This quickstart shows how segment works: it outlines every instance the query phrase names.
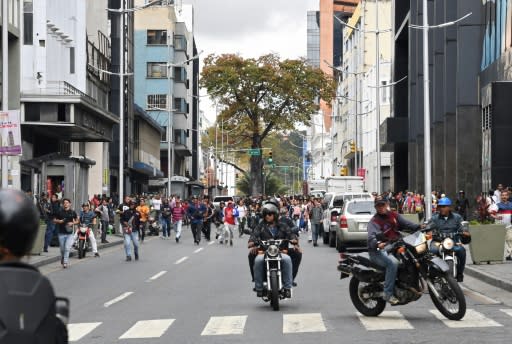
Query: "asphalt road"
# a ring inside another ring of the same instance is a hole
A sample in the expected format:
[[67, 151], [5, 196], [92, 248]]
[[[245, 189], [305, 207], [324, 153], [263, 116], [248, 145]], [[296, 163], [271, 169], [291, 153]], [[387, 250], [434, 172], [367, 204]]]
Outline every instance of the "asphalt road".
[[450, 340], [460, 343], [507, 343], [512, 335], [512, 305], [507, 297], [497, 302], [476, 292], [467, 289], [468, 314], [462, 322], [450, 322], [436, 317], [432, 312], [435, 308], [427, 294], [416, 302], [405, 306], [385, 308], [387, 312], [376, 318], [360, 318], [349, 300], [347, 279], [340, 281], [336, 268], [338, 256], [334, 249], [321, 245], [315, 249], [303, 241], [304, 256], [293, 299], [282, 302], [280, 311], [275, 312], [253, 293], [247, 261], [246, 236], [241, 239], [236, 238], [234, 247], [227, 247], [214, 242], [209, 245], [204, 239], [199, 246], [194, 245], [189, 228], [185, 227], [182, 241], [177, 245], [175, 241], [152, 238], [142, 245], [140, 261], [124, 262], [124, 252], [120, 246], [101, 251], [101, 258], [72, 259], [70, 268], [64, 270], [57, 264], [47, 265], [40, 270], [52, 280], [58, 295], [69, 297], [71, 301], [70, 340], [79, 343], [310, 343], [367, 343], [371, 342], [390, 343], [429, 343]]

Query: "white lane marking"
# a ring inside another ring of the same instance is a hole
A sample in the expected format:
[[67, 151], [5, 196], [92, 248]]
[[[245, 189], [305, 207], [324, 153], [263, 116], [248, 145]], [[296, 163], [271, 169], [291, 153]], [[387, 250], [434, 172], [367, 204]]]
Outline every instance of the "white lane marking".
[[198, 249], [194, 251], [194, 253], [198, 253], [202, 251], [203, 250], [205, 249], [203, 248], [198, 248]]
[[201, 334], [202, 336], [225, 335], [239, 335], [243, 334], [243, 333], [247, 318], [247, 316], [231, 316], [211, 317], [209, 321], [204, 329]]
[[512, 309], [500, 309], [500, 311], [501, 311], [512, 317]]
[[503, 303], [499, 301], [491, 298], [487, 296], [473, 290], [467, 288], [463, 286], [460, 287], [465, 295], [470, 297], [477, 301], [481, 302], [484, 304], [500, 304]]
[[175, 262], [175, 266], [176, 265], [180, 264], [188, 259], [187, 255], [186, 257], [184, 257]]
[[154, 281], [155, 280], [167, 273], [167, 271], [162, 271], [158, 273], [148, 279], [148, 282]]
[[308, 314], [283, 314], [283, 333], [295, 333], [318, 332], [325, 332], [326, 328], [324, 322], [320, 313], [312, 313]]
[[415, 329], [404, 317], [399, 311], [383, 311], [380, 316], [374, 317], [367, 317], [359, 313], [356, 314], [363, 325], [368, 331], [387, 330], [402, 330]]
[[126, 292], [121, 295], [105, 303], [104, 302], [104, 307], [107, 308], [116, 303], [126, 298], [132, 294], [134, 293], [132, 292]]
[[69, 324], [67, 325], [68, 333], [68, 337], [70, 342], [77, 341], [81, 339], [85, 336], [90, 333], [97, 327], [101, 324], [103, 323], [99, 322], [95, 322], [93, 323], [79, 323]]
[[173, 323], [176, 319], [159, 319], [157, 320], [151, 320], [139, 321], [133, 325], [130, 329], [123, 334], [119, 339], [126, 339], [149, 338], [158, 338], [162, 336]]
[[431, 313], [435, 315], [435, 317], [443, 322], [447, 326], [451, 328], [455, 328], [492, 327], [499, 327], [503, 326], [495, 321], [472, 309], [467, 309], [466, 313], [463, 319], [459, 321], [451, 320], [446, 319], [438, 310], [430, 310]]
[[212, 241], [208, 243], [208, 245], [212, 245], [215, 244], [215, 241]]

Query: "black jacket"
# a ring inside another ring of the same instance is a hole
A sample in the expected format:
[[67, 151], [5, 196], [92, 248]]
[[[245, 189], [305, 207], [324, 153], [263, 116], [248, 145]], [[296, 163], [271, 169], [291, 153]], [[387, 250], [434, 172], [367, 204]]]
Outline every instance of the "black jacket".
[[[257, 243], [262, 240], [265, 241], [273, 239], [288, 239], [289, 241], [293, 240], [297, 240], [297, 235], [292, 232], [290, 227], [285, 224], [281, 222], [277, 222], [276, 226], [278, 231], [274, 237], [270, 230], [270, 225], [263, 220], [255, 229], [250, 237], [249, 242]], [[288, 246], [288, 243], [283, 243], [282, 248]]]

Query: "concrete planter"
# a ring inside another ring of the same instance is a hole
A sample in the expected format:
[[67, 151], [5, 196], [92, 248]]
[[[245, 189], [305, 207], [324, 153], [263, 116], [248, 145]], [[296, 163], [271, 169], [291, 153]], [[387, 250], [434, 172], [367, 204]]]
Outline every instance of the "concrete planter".
[[471, 243], [469, 245], [472, 259], [474, 264], [497, 262], [503, 262], [504, 258], [504, 245], [506, 229], [504, 224], [483, 224], [481, 225], [471, 225], [469, 229], [472, 239]]
[[33, 255], [40, 255], [42, 252], [44, 247], [44, 243], [46, 230], [46, 224], [43, 220], [42, 222], [41, 220], [38, 232], [31, 251], [30, 254]]
[[419, 219], [418, 214], [401, 214], [405, 219], [411, 222], [418, 224], [420, 223]]

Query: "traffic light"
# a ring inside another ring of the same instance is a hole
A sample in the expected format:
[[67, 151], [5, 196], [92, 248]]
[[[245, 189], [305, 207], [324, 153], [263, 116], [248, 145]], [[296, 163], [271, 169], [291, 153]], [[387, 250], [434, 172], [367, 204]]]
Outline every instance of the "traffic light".
[[355, 153], [356, 151], [356, 147], [355, 142], [351, 142], [350, 145], [350, 151], [351, 153]]
[[270, 150], [268, 154], [268, 163], [271, 164], [273, 163], [272, 152], [272, 150]]
[[347, 176], [348, 174], [348, 168], [346, 167], [342, 167], [340, 170], [340, 175], [343, 176]]

